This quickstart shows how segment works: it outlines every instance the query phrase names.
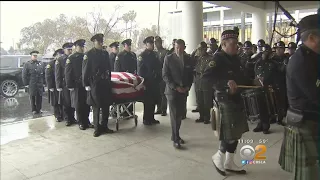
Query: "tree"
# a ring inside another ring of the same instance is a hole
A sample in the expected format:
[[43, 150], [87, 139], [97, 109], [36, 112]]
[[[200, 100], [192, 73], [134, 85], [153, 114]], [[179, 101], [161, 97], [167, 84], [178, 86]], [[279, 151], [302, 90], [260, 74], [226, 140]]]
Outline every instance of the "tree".
[[[131, 37], [133, 30], [135, 27], [133, 26], [133, 22], [135, 22], [135, 17], [136, 19], [137, 14], [134, 10], [130, 10], [130, 11], [124, 14], [123, 13], [122, 19], [125, 23], [125, 37], [128, 38], [128, 29], [129, 31], [130, 33], [130, 39], [132, 36]], [[130, 21], [130, 29], [129, 29], [128, 28], [128, 24]]]
[[[288, 37], [289, 36], [294, 33], [291, 32], [295, 32], [297, 31], [293, 30], [295, 28], [291, 26], [289, 21], [283, 21], [283, 19], [280, 19], [280, 21], [276, 23], [276, 25], [275, 29], [277, 32], [274, 32], [273, 38], [272, 41], [274, 43], [278, 42], [282, 40], [285, 41], [293, 41], [291, 40], [295, 37], [294, 36], [290, 37]], [[282, 37], [284, 36], [288, 36], [286, 37]], [[277, 33], [278, 31], [280, 33]]]
[[142, 29], [139, 36], [138, 47], [141, 48], [143, 47], [143, 41], [146, 37], [151, 36], [156, 36], [157, 34], [157, 27], [156, 25], [152, 25], [151, 28], [146, 28]]
[[9, 54], [14, 54], [14, 48], [11, 46], [8, 51]]

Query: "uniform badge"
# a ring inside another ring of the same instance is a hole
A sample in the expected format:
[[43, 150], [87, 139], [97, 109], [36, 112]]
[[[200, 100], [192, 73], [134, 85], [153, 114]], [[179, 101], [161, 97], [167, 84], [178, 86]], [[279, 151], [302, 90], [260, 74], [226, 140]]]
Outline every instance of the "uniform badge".
[[208, 65], [210, 66], [208, 67], [212, 67], [211, 68], [216, 66], [216, 65], [215, 61], [211, 61]]
[[57, 66], [59, 63], [59, 61], [57, 59], [55, 63]]
[[138, 58], [138, 61], [141, 61], [142, 59], [142, 57], [140, 55]]
[[49, 63], [46, 67], [48, 69], [52, 68], [51, 67]]
[[87, 55], [84, 55], [83, 60], [87, 60], [88, 59]]
[[67, 59], [66, 64], [67, 64], [71, 63], [70, 59]]
[[116, 56], [115, 60], [117, 60], [115, 61], [119, 60], [118, 56]]

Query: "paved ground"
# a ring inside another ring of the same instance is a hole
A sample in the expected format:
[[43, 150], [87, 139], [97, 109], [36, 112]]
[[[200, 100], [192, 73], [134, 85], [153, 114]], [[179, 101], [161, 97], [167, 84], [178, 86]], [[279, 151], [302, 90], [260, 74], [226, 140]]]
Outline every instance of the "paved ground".
[[[52, 116], [32, 120], [13, 123], [7, 123], [1, 126], [1, 180], [22, 180], [26, 179], [37, 180], [109, 180], [212, 180], [289, 180], [291, 176], [286, 172], [282, 171], [277, 163], [282, 139], [283, 128], [277, 125], [271, 125], [272, 134], [266, 135], [249, 132], [244, 135], [243, 139], [251, 139], [255, 142], [249, 145], [257, 145], [259, 139], [267, 139], [266, 164], [258, 165], [246, 165], [247, 175], [240, 175], [229, 174], [227, 178], [220, 176], [213, 167], [211, 157], [216, 151], [218, 147], [218, 141], [211, 130], [211, 125], [195, 124], [196, 114], [188, 113], [188, 119], [184, 120], [181, 129], [181, 135], [186, 141], [186, 150], [175, 150], [170, 140], [170, 125], [168, 117], [157, 116], [156, 119], [162, 121], [160, 125], [148, 127], [143, 126], [141, 122], [141, 113], [139, 113], [139, 124], [135, 128], [133, 120], [121, 121], [119, 132], [111, 135], [103, 135], [97, 138], [92, 137], [93, 130], [80, 131], [76, 126], [67, 127], [62, 123], [56, 123]], [[111, 119], [109, 126], [115, 130], [115, 122]], [[238, 152], [236, 156], [237, 164], [242, 163]], [[245, 144], [240, 144], [238, 150], [243, 146]], [[251, 130], [255, 125], [250, 125]]]

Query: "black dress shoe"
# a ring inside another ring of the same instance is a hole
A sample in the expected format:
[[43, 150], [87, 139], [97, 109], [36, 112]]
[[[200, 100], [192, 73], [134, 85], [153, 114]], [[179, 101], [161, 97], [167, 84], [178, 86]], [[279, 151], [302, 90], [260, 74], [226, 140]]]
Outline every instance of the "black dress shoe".
[[257, 128], [253, 129], [253, 132], [262, 132], [263, 131], [262, 128], [255, 127]]
[[173, 142], [173, 144], [174, 148], [179, 149], [183, 148], [182, 147], [180, 143], [178, 142]]
[[202, 119], [198, 119], [194, 121], [197, 123], [203, 123], [205, 121]]
[[268, 130], [263, 130], [263, 134], [270, 134], [270, 131]]
[[199, 109], [197, 107], [196, 109], [192, 110], [193, 113], [199, 112]]
[[60, 122], [64, 120], [61, 118], [56, 118], [56, 122]]
[[100, 131], [96, 130], [95, 130], [93, 134], [94, 137], [97, 137], [101, 135]]
[[185, 144], [185, 141], [184, 140], [180, 138], [179, 141], [180, 144]]
[[203, 124], [210, 124], [210, 121], [208, 120], [203, 122], [205, 123]]
[[144, 121], [143, 124], [147, 126], [149, 126], [153, 124], [150, 122]]
[[73, 123], [71, 121], [67, 121], [66, 124], [66, 126], [71, 126]]
[[88, 128], [94, 128], [94, 124], [93, 126], [90, 122], [88, 125]]
[[105, 133], [110, 134], [114, 133], [114, 131], [113, 130], [108, 128], [107, 126], [104, 130]]
[[150, 123], [155, 124], [159, 124], [161, 123], [157, 120], [154, 120]]
[[86, 127], [83, 125], [79, 125], [79, 129], [82, 130], [86, 130]]
[[167, 116], [167, 113], [165, 112], [160, 114], [162, 115], [160, 116]]
[[153, 114], [161, 114], [161, 111], [157, 111]]

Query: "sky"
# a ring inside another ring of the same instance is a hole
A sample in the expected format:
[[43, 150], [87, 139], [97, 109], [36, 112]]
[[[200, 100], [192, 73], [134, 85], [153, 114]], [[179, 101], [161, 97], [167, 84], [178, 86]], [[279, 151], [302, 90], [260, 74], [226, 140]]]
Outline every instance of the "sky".
[[[75, 16], [86, 17], [86, 13], [92, 12], [94, 8], [98, 9], [101, 8], [103, 15], [108, 17], [108, 13], [113, 12], [115, 5], [122, 5], [121, 12], [125, 13], [132, 9], [137, 12], [136, 22], [137, 22], [140, 28], [151, 27], [152, 24], [157, 25], [158, 15], [159, 1], [148, 1], [144, 2], [140, 1], [106, 1], [102, 2], [92, 1], [75, 2], [67, 1], [17, 1], [0, 1], [1, 10], [1, 47], [7, 50], [19, 41], [20, 37], [20, 30], [33, 24], [40, 21], [40, 22], [48, 18], [53, 19], [57, 18], [61, 14], [65, 14], [68, 18]], [[176, 4], [176, 1], [166, 2], [162, 1], [160, 15], [161, 15], [160, 22], [165, 24], [169, 11], [175, 8]]]

